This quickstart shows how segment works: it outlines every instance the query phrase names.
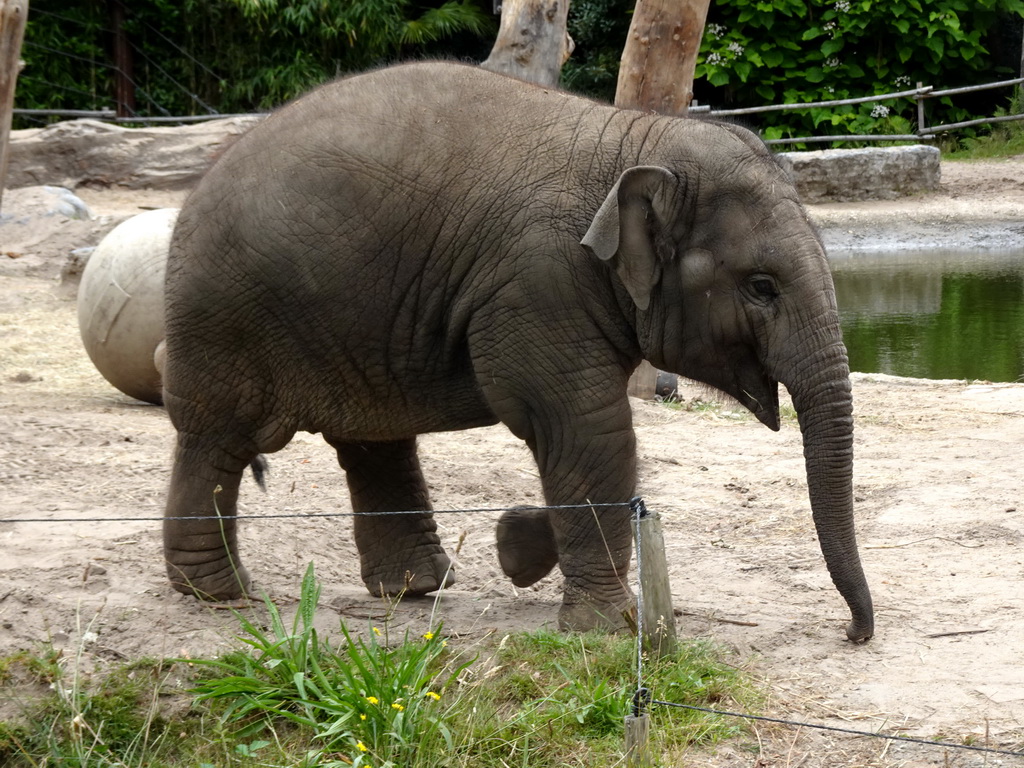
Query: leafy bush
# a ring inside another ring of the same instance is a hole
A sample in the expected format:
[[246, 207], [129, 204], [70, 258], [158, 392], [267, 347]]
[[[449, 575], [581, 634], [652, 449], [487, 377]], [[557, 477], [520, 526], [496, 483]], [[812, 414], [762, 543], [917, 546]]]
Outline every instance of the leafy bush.
[[570, 34], [576, 46], [574, 52], [562, 69], [562, 85], [567, 89], [609, 102], [614, 100], [619, 62], [630, 24], [634, 0], [571, 0], [568, 23]]
[[[716, 0], [710, 6], [693, 88], [699, 102], [719, 109], [848, 99], [913, 89], [919, 81], [938, 90], [1016, 76], [1024, 4], [1016, 0], [895, 0], [891, 4], [860, 0]], [[568, 23], [577, 48], [563, 71], [563, 85], [573, 90], [611, 102], [614, 96], [619, 60], [629, 24], [633, 0], [573, 0]], [[825, 134], [905, 134], [916, 129], [916, 103], [909, 98], [851, 106], [768, 113], [745, 118], [767, 138]], [[1006, 89], [927, 101], [928, 123], [933, 125], [990, 115], [1007, 101]]]
[[[487, 0], [177, 0], [150, 0], [126, 5], [125, 33], [133, 53], [138, 115], [251, 112], [270, 108], [335, 75], [402, 58], [445, 55], [482, 60], [489, 49], [496, 26]], [[942, 89], [1016, 76], [1024, 5], [1020, 0], [904, 0], [882, 3], [865, 0], [718, 0], [710, 6], [694, 87], [697, 100], [718, 108], [759, 106], [772, 103], [838, 100], [911, 89], [918, 81]], [[19, 77], [16, 107], [96, 110], [113, 106], [115, 73], [110, 54], [111, 25], [106, 4], [88, 0], [32, 0], [23, 56], [28, 65]], [[635, 0], [571, 0], [568, 28], [578, 47], [563, 70], [563, 84], [569, 89], [609, 101], [613, 100], [619, 62]], [[767, 139], [815, 134], [908, 133], [916, 124], [916, 105], [910, 98], [861, 105], [763, 114], [749, 120]], [[1007, 104], [1007, 89], [927, 101], [929, 125], [989, 115]], [[14, 127], [29, 127], [36, 122], [20, 117]]]
[[[698, 98], [719, 107], [840, 100], [912, 89], [918, 81], [939, 89], [990, 82], [1001, 77], [1014, 77], [1013, 69], [993, 63], [985, 36], [1002, 22], [1024, 14], [1024, 6], [1016, 0], [899, 0], [884, 4], [865, 0], [781, 0], [772, 4], [755, 0], [725, 0], [712, 4], [696, 72]], [[765, 138], [815, 134], [906, 133], [916, 125], [916, 104], [910, 98], [842, 107], [810, 109], [804, 112], [767, 113], [756, 118]], [[987, 92], [984, 96], [954, 101], [947, 97], [927, 103], [930, 125], [970, 119], [972, 107], [990, 115], [997, 100], [1007, 96]]]

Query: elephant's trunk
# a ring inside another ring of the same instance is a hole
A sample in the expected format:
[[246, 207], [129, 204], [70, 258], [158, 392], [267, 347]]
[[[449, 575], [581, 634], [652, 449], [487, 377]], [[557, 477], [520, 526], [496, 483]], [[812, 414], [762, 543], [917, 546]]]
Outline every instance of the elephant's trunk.
[[847, 354], [836, 323], [828, 329], [828, 339], [817, 338], [814, 343], [804, 347], [818, 350], [814, 355], [802, 359], [791, 372], [792, 376], [779, 379], [787, 383], [798, 416], [803, 438], [809, 497], [819, 542], [832, 580], [851, 610], [852, 620], [847, 629], [847, 637], [856, 643], [872, 638], [874, 627], [872, 600], [859, 557], [854, 525], [852, 480], [853, 458], [853, 430], [852, 397]]

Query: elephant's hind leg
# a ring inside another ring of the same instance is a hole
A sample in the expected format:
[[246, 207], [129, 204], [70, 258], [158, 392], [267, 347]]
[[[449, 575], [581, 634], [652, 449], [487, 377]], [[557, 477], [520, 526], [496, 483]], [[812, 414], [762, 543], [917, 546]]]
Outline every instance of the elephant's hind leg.
[[[328, 442], [336, 449], [341, 467], [346, 471], [353, 509], [357, 513], [354, 522], [355, 543], [360, 554], [362, 579], [370, 593], [376, 595], [422, 595], [454, 583], [451, 562], [442, 548], [430, 507], [429, 496], [417, 456], [415, 439], [383, 443], [338, 441], [328, 438]], [[410, 510], [424, 510], [423, 514], [380, 514]]]
[[209, 600], [233, 599], [246, 595], [250, 585], [250, 577], [240, 562], [237, 543], [237, 500], [240, 481], [246, 465], [256, 457], [231, 456], [197, 439], [179, 433], [163, 528], [165, 561], [169, 578], [175, 590]]

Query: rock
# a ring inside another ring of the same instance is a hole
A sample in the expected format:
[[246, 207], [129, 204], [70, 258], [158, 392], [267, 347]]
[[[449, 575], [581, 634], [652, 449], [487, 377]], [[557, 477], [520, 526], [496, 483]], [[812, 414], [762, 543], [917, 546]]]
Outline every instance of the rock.
[[72, 249], [60, 271], [60, 287], [65, 295], [72, 296], [77, 293], [78, 286], [80, 282], [82, 273], [89, 258], [96, 247], [81, 247]]
[[263, 118], [255, 115], [210, 121], [185, 126], [130, 128], [89, 119], [55, 123], [44, 128], [12, 131], [10, 135], [8, 171], [6, 185], [10, 189], [49, 183], [73, 188], [79, 184], [118, 185], [130, 188], [179, 189], [189, 188], [232, 141]]
[[69, 189], [63, 187], [44, 185], [5, 194], [2, 201], [3, 207], [0, 216], [0, 223], [22, 223], [30, 217], [60, 217], [76, 220], [90, 220], [94, 218], [87, 205]]
[[792, 178], [804, 203], [837, 202], [890, 199], [938, 189], [940, 178], [940, 151], [933, 146], [916, 145], [883, 148], [841, 149], [780, 153], [776, 156]]
[[68, 189], [48, 185], [6, 190], [3, 195], [0, 217], [0, 276], [58, 277], [69, 255], [79, 249], [93, 245], [121, 220], [109, 217], [94, 218], [87, 205]]

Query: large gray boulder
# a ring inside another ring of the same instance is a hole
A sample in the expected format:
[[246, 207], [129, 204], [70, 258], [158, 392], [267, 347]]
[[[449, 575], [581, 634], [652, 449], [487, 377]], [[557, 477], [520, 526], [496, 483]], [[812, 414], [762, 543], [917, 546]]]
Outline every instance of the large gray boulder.
[[840, 202], [892, 199], [938, 189], [940, 180], [940, 151], [934, 146], [915, 145], [879, 148], [841, 149], [780, 153], [776, 156], [790, 174], [804, 203]]
[[236, 138], [262, 119], [259, 115], [208, 121], [187, 126], [130, 128], [89, 119], [55, 123], [46, 127], [11, 132], [6, 187], [10, 189], [44, 184], [74, 188], [82, 184], [108, 186], [117, 185], [134, 189], [184, 189], [192, 186], [218, 155]]

